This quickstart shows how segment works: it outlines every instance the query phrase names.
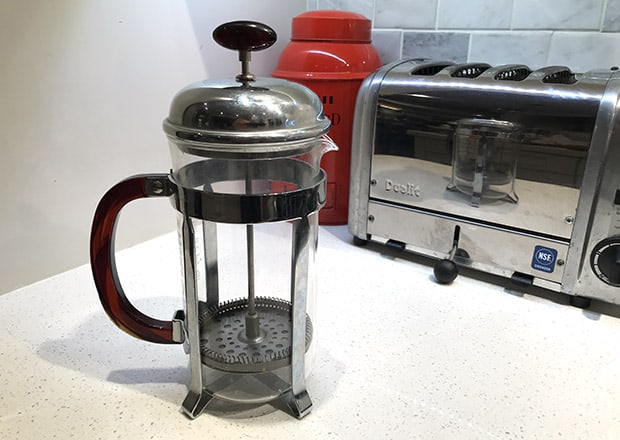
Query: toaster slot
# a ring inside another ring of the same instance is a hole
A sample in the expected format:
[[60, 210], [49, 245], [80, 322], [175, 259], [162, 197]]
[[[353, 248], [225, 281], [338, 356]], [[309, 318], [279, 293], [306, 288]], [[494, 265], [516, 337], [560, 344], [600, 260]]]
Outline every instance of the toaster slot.
[[489, 68], [484, 73], [479, 76], [482, 78], [490, 78], [499, 81], [521, 81], [527, 78], [533, 71], [526, 65], [520, 64], [508, 64], [506, 65], [502, 65]]
[[500, 71], [495, 74], [493, 78], [496, 80], [505, 81], [520, 81], [526, 78], [530, 75], [531, 71], [527, 66], [511, 66], [511, 67]]
[[466, 78], [475, 78], [479, 76], [484, 72], [491, 67], [489, 64], [483, 63], [472, 63], [468, 64], [457, 65], [447, 69], [449, 74], [451, 77]]
[[542, 80], [543, 83], [550, 83], [571, 84], [576, 82], [575, 75], [569, 70], [564, 70], [555, 72], [545, 76]]
[[571, 72], [570, 68], [563, 66], [551, 66], [543, 68], [537, 70], [530, 75], [531, 80], [540, 78], [541, 83], [556, 84], [574, 84], [577, 80], [575, 74]]
[[451, 66], [454, 63], [448, 62], [431, 62], [433, 63], [422, 64], [418, 66], [411, 70], [410, 74], [420, 76], [433, 76], [435, 75], [447, 67]]

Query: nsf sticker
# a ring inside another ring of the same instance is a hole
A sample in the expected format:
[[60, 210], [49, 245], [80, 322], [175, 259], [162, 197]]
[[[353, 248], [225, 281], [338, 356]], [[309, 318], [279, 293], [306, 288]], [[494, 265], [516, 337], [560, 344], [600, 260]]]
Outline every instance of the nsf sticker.
[[557, 258], [557, 250], [543, 246], [539, 245], [535, 247], [533, 256], [532, 258], [531, 267], [537, 270], [544, 271], [542, 272], [552, 273], [554, 270]]

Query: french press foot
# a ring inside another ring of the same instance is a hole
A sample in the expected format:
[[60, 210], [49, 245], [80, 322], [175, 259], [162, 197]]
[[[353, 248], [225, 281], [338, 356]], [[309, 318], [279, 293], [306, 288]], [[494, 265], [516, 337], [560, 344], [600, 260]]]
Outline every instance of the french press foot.
[[295, 395], [291, 389], [281, 397], [270, 404], [274, 407], [298, 419], [301, 419], [311, 412], [312, 402], [308, 394], [305, 390], [299, 394]]
[[193, 419], [199, 416], [205, 409], [209, 403], [213, 400], [214, 396], [204, 391], [200, 393], [196, 393], [190, 390], [182, 403], [182, 407], [185, 413], [189, 418]]

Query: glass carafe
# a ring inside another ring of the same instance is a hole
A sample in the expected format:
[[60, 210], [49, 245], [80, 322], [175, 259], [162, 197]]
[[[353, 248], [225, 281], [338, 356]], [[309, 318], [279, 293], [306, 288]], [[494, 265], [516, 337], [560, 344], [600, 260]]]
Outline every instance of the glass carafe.
[[515, 179], [519, 142], [518, 138], [519, 130], [517, 125], [511, 122], [488, 119], [476, 118], [459, 120], [456, 128], [453, 158], [452, 175], [450, 188], [454, 188], [465, 194], [471, 196], [470, 201], [472, 206], [479, 206], [483, 199], [505, 199], [516, 203], [518, 199], [515, 189]]

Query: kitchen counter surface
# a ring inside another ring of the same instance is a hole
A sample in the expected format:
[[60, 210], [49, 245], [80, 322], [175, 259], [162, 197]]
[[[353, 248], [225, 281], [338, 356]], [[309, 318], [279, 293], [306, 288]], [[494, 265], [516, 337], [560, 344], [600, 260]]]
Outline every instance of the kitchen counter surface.
[[[206, 413], [191, 421], [179, 411], [188, 383], [187, 357], [180, 346], [165, 346], [139, 341], [117, 329], [101, 309], [88, 265], [0, 296], [0, 439], [226, 439], [241, 438], [254, 439], [620, 439], [620, 314], [615, 307], [595, 303], [590, 311], [572, 308], [561, 295], [520, 294], [484, 281], [460, 276], [450, 287], [433, 283], [432, 268], [374, 246], [354, 247], [345, 227], [321, 227], [317, 257], [318, 287], [314, 340], [316, 356], [307, 385], [315, 407], [301, 422], [279, 411], [256, 417], [217, 417]], [[182, 304], [176, 234], [168, 234], [118, 254], [119, 275], [132, 302], [145, 312], [168, 320]]]

